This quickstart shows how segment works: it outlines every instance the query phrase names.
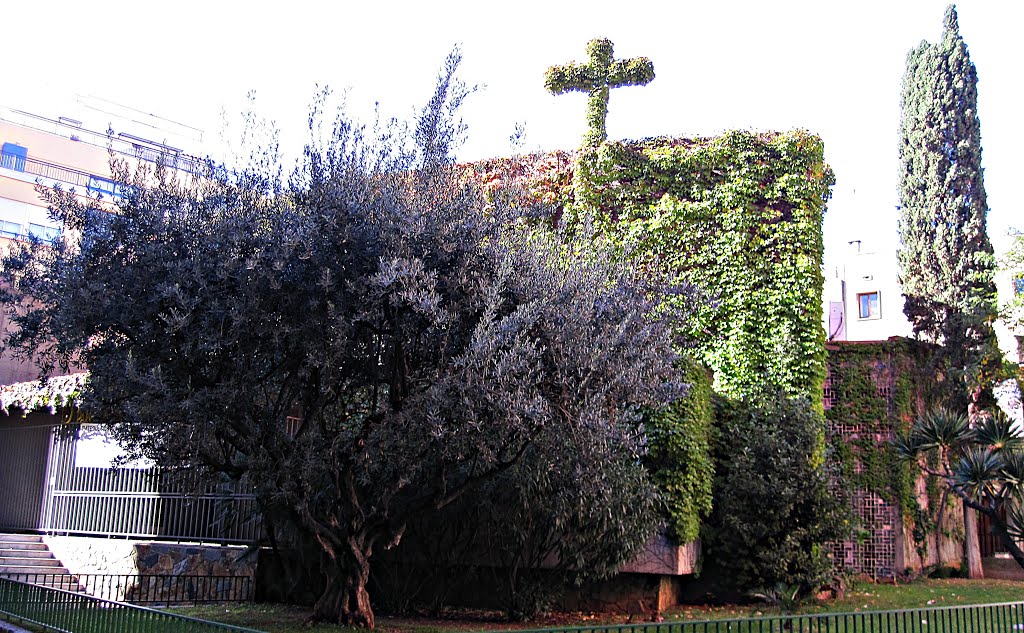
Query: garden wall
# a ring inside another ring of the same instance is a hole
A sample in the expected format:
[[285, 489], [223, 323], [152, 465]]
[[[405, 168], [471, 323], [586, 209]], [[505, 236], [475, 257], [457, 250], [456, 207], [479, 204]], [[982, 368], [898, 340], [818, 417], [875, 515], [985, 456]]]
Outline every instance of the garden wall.
[[823, 401], [833, 454], [850, 489], [850, 497], [858, 523], [854, 539], [833, 545], [834, 558], [848, 571], [877, 578], [898, 576], [938, 567], [960, 568], [963, 548], [963, 506], [949, 498], [944, 503], [940, 489], [934, 481], [926, 481], [915, 466], [898, 461], [886, 446], [897, 431], [908, 429], [914, 418], [925, 410], [934, 399], [933, 387], [942, 379], [932, 368], [930, 345], [911, 340], [895, 337], [883, 342], [834, 342], [827, 344], [828, 368]]
[[[108, 598], [132, 600], [135, 592], [142, 591], [149, 601], [168, 602], [182, 599], [181, 587], [172, 581], [157, 583], [147, 580], [151, 586], [143, 589], [138, 586], [138, 576], [160, 576], [170, 579], [187, 576], [243, 577], [255, 580], [257, 559], [244, 547], [183, 544], [90, 537], [64, 536], [48, 536], [44, 538], [51, 551], [73, 575], [89, 574], [126, 576], [123, 582], [116, 582], [117, 595], [104, 595]], [[188, 595], [190, 600], [207, 601], [238, 599], [238, 586], [229, 582], [202, 582], [194, 587], [200, 594], [194, 591]], [[168, 592], [166, 601], [160, 598], [163, 590]]]

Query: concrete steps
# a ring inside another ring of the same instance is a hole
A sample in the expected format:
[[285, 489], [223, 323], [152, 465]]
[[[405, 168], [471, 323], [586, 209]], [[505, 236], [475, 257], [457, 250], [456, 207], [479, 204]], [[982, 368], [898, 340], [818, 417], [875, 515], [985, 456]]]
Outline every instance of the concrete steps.
[[0, 534], [0, 577], [73, 591], [82, 591], [77, 577], [73, 576], [49, 550], [41, 536], [29, 534]]

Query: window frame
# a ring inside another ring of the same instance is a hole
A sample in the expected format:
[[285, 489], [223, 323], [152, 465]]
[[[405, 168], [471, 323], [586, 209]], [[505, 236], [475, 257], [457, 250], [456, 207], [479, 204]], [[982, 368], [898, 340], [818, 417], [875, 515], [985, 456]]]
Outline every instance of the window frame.
[[[876, 320], [881, 319], [881, 306], [880, 291], [874, 291], [856, 293], [857, 300], [858, 320]], [[873, 303], [870, 297], [874, 297]], [[872, 311], [872, 303], [874, 308]]]

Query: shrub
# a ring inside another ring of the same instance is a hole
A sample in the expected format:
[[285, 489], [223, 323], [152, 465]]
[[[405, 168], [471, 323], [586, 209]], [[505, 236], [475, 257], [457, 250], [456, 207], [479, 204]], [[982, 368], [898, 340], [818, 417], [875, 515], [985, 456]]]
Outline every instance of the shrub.
[[716, 426], [712, 441], [716, 472], [713, 490], [713, 510], [702, 536], [706, 552], [705, 564], [718, 591], [734, 595], [779, 585], [798, 585], [805, 594], [829, 579], [833, 566], [823, 544], [846, 537], [850, 524], [847, 506], [831, 484], [829, 470], [823, 467], [825, 454], [822, 448], [823, 419], [805, 398], [789, 399], [777, 392], [755, 401], [716, 400]]

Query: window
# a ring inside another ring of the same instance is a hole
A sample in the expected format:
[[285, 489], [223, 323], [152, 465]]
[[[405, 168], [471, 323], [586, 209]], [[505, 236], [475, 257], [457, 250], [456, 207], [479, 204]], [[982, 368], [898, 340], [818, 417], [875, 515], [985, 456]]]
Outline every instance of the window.
[[0, 167], [24, 172], [27, 155], [27, 148], [13, 143], [4, 143], [0, 152]]
[[128, 191], [128, 186], [123, 184], [116, 183], [109, 179], [97, 176], [90, 176], [87, 191], [93, 194], [100, 194], [109, 197], [124, 197]]
[[60, 235], [61, 231], [55, 227], [47, 226], [31, 223], [28, 226], [28, 234], [37, 238], [44, 242], [52, 242]]
[[88, 187], [87, 189], [89, 193], [94, 193], [103, 194], [109, 196], [113, 196], [115, 191], [115, 184], [110, 180], [95, 176], [90, 176]]
[[861, 293], [857, 294], [859, 313], [859, 319], [876, 319], [880, 318], [880, 308], [879, 293], [877, 292]]
[[22, 227], [20, 223], [3, 220], [4, 221], [0, 221], [0, 236], [14, 239], [18, 238], [21, 234]]

